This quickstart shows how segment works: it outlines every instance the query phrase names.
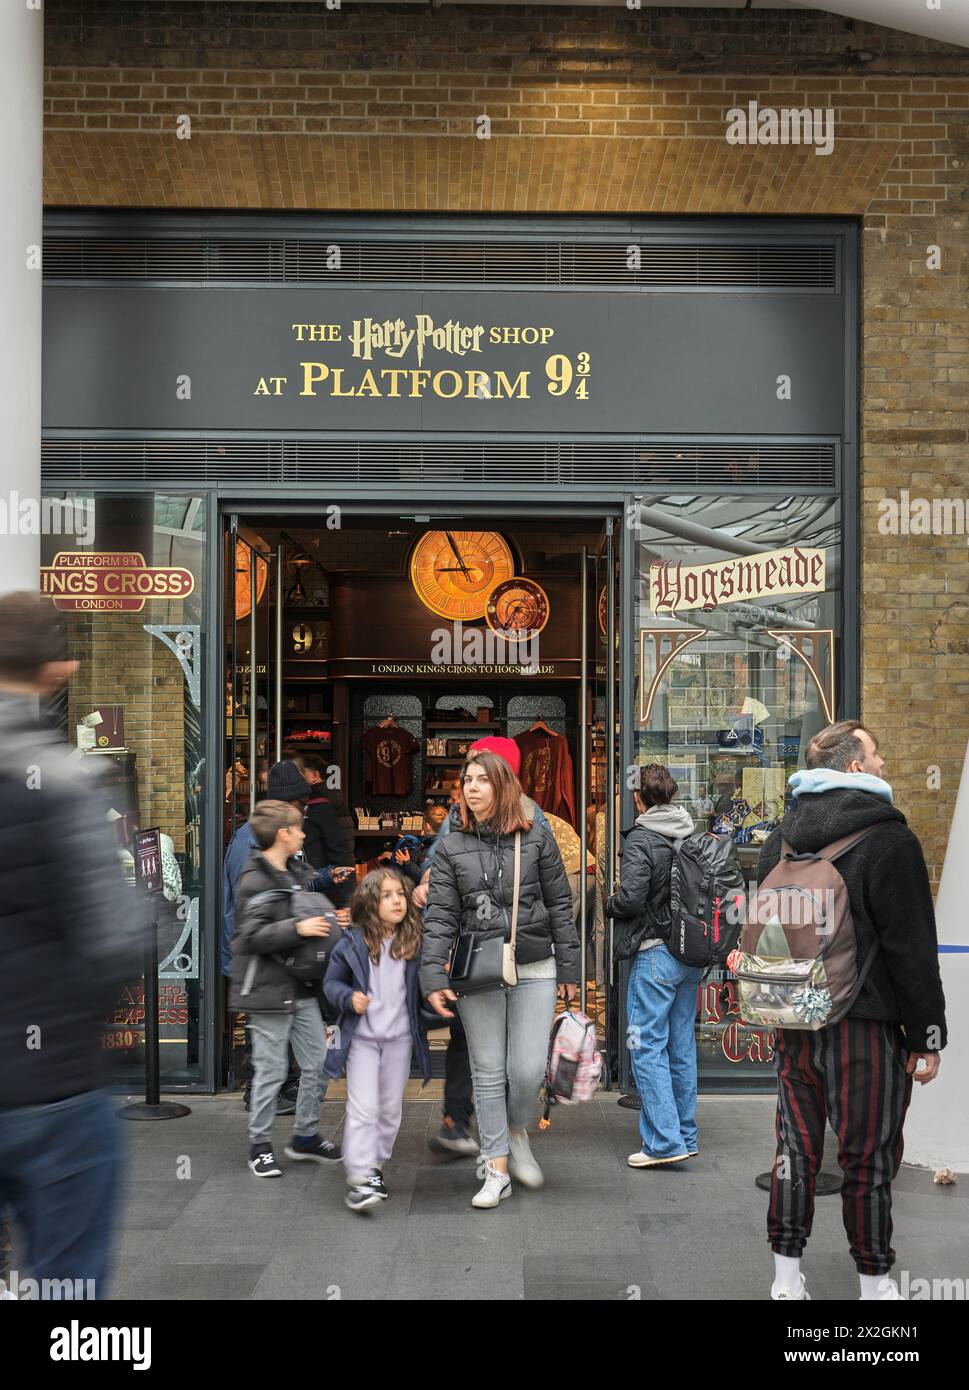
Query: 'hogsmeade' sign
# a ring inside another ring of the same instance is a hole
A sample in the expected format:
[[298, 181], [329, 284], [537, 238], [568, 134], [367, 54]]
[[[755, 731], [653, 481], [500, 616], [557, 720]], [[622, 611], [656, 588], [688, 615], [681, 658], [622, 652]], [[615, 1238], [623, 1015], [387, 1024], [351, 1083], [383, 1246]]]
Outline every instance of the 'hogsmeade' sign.
[[825, 588], [825, 552], [821, 549], [793, 547], [705, 565], [689, 566], [667, 560], [650, 566], [650, 608], [654, 615], [696, 609], [710, 611], [722, 605], [764, 598], [823, 592]]

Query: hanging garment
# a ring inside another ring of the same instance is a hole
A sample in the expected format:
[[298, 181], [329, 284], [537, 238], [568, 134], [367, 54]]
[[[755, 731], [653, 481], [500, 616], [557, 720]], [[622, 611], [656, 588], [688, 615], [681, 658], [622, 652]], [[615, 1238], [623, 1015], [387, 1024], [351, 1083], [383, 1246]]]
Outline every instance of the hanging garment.
[[524, 791], [545, 811], [562, 818], [574, 827], [576, 823], [573, 766], [567, 741], [563, 736], [536, 729], [517, 735], [515, 739], [521, 753], [520, 781]]
[[418, 741], [406, 730], [394, 725], [380, 726], [368, 729], [361, 740], [365, 757], [365, 790], [367, 794], [377, 796], [385, 795], [404, 796], [410, 794], [412, 787], [412, 769], [410, 760], [419, 747]]

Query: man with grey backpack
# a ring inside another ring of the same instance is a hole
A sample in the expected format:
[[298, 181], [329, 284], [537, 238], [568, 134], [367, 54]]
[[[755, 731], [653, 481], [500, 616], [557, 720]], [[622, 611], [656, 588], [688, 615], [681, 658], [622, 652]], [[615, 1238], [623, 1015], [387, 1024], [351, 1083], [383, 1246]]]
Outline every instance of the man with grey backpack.
[[925, 1084], [937, 1076], [946, 1030], [935, 921], [928, 875], [919, 842], [896, 807], [874, 736], [856, 720], [843, 720], [819, 732], [806, 749], [806, 768], [790, 777], [794, 803], [764, 846], [758, 866], [758, 888], [749, 905], [739, 951], [732, 955], [742, 1016], [750, 1025], [775, 1028], [775, 1056], [778, 1080], [777, 1145], [768, 1216], [768, 1240], [775, 1258], [774, 1300], [809, 1299], [799, 1261], [812, 1228], [815, 1180], [821, 1164], [826, 1121], [838, 1136], [844, 1222], [859, 1277], [861, 1299], [897, 1300], [902, 1296], [889, 1274], [896, 1256], [892, 1248], [891, 1185], [902, 1159], [904, 1120], [914, 1081]]

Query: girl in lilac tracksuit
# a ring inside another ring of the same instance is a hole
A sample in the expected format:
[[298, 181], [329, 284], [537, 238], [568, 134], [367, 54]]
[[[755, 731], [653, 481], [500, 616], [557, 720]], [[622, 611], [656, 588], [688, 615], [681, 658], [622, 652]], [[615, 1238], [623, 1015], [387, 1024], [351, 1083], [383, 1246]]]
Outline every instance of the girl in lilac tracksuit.
[[397, 870], [381, 867], [370, 872], [354, 892], [350, 908], [351, 926], [333, 952], [324, 981], [325, 996], [339, 1012], [337, 1042], [327, 1051], [326, 1074], [337, 1077], [345, 1068], [347, 1081], [346, 1118], [342, 1148], [349, 1189], [345, 1201], [350, 1210], [363, 1211], [389, 1196], [383, 1180], [383, 1164], [390, 1158], [401, 1120], [404, 1093], [413, 1051], [426, 1081], [430, 1079], [429, 1048], [421, 1026], [418, 966], [422, 935], [422, 917], [412, 902], [410, 886]]

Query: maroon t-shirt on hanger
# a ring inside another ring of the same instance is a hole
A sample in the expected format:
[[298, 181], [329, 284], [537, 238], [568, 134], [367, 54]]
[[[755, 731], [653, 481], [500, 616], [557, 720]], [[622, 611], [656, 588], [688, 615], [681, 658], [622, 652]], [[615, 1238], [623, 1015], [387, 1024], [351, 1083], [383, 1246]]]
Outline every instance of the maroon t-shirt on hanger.
[[367, 794], [378, 796], [385, 795], [403, 796], [410, 794], [412, 787], [412, 771], [410, 759], [419, 747], [418, 741], [406, 730], [395, 725], [383, 727], [378, 726], [370, 729], [363, 735], [362, 741], [365, 757], [365, 789]]

